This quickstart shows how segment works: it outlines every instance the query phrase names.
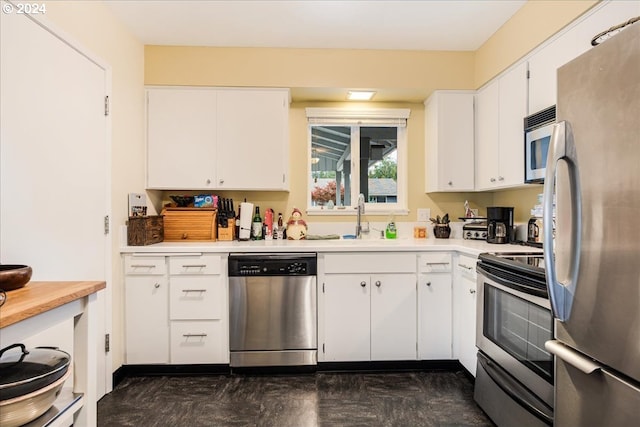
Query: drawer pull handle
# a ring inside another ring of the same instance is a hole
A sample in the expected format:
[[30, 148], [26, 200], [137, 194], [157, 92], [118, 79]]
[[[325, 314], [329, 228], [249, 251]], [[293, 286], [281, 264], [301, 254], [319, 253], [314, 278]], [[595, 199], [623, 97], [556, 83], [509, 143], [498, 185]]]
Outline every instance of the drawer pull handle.
[[194, 292], [198, 292], [202, 293], [208, 291], [205, 289], [184, 289], [183, 292], [186, 293]]
[[451, 263], [447, 262], [427, 262], [426, 265], [448, 265]]
[[157, 266], [155, 265], [147, 265], [137, 264], [133, 264], [132, 263], [131, 268], [154, 268]]
[[472, 267], [462, 264], [459, 264], [459, 268], [460, 267], [464, 268], [468, 270], [472, 270]]
[[379, 280], [375, 282], [375, 284], [378, 288], [379, 287], [381, 286], [381, 280], [380, 282]]
[[205, 268], [206, 266], [206, 264], [201, 264], [197, 265], [182, 265], [183, 268]]
[[186, 333], [188, 334], [183, 334], [183, 337], [187, 338], [198, 337], [203, 338], [207, 336], [207, 334], [206, 333], [194, 334]]

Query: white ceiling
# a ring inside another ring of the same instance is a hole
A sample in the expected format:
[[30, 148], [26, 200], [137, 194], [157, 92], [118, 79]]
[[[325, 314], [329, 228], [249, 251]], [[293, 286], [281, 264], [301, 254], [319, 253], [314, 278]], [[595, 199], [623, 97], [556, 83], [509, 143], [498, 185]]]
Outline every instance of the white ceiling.
[[202, 0], [198, 1], [110, 0], [106, 4], [143, 44], [243, 47], [324, 48], [427, 50], [476, 50], [524, 4], [527, 0], [460, 0], [438, 1], [433, 0], [393, 1], [362, 0], [340, 1], [323, 0], [251, 1], [246, 0], [226, 1]]

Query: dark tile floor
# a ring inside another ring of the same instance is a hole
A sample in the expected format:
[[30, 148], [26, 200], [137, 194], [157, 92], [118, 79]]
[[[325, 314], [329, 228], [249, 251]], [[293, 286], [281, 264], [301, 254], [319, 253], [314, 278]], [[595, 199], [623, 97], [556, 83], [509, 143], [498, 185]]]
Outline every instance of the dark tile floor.
[[245, 375], [127, 377], [112, 392], [101, 399], [98, 405], [98, 426], [112, 427], [119, 426], [276, 426], [280, 427], [335, 426], [494, 426], [473, 401], [473, 385], [462, 372], [342, 373], [319, 372], [314, 374], [257, 376]]

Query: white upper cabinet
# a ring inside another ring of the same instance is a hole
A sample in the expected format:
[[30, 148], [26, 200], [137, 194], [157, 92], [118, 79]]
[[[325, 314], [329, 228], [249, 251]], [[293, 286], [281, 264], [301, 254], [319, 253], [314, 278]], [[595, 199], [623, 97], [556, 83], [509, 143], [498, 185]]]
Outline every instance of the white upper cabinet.
[[215, 187], [217, 150], [216, 138], [217, 130], [217, 94], [215, 90], [187, 88], [183, 89], [153, 89], [147, 91], [147, 187], [157, 189], [206, 189]]
[[529, 59], [530, 80], [529, 85], [529, 112], [534, 113], [550, 106], [556, 104], [557, 78], [557, 69], [586, 51], [592, 48], [591, 41], [594, 36], [633, 17], [640, 15], [640, 2], [634, 1], [611, 1], [597, 7], [591, 12], [557, 36], [549, 43], [533, 54]]
[[457, 191], [474, 191], [474, 91], [435, 91], [425, 103], [425, 164], [426, 192]]
[[285, 89], [226, 89], [198, 88], [148, 88], [147, 93], [147, 188], [193, 190], [206, 189], [265, 190], [288, 190], [288, 161], [289, 139], [288, 117], [289, 107], [289, 91]]
[[522, 62], [480, 90], [476, 96], [476, 190], [487, 190], [514, 187], [524, 185], [524, 167], [523, 120], [527, 113], [527, 64]]
[[218, 176], [217, 188], [224, 189], [288, 190], [288, 153], [289, 129], [288, 125], [289, 97], [289, 90], [223, 89], [218, 92], [218, 132], [217, 137], [219, 149]]

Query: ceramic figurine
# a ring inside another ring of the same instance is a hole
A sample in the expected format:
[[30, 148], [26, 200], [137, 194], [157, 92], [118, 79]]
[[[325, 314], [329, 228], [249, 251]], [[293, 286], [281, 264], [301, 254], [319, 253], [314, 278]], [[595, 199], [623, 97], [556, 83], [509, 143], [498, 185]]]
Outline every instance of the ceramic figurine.
[[287, 223], [287, 240], [301, 240], [306, 238], [307, 231], [307, 227], [306, 222], [302, 219], [302, 215], [299, 209], [294, 208], [292, 213]]

